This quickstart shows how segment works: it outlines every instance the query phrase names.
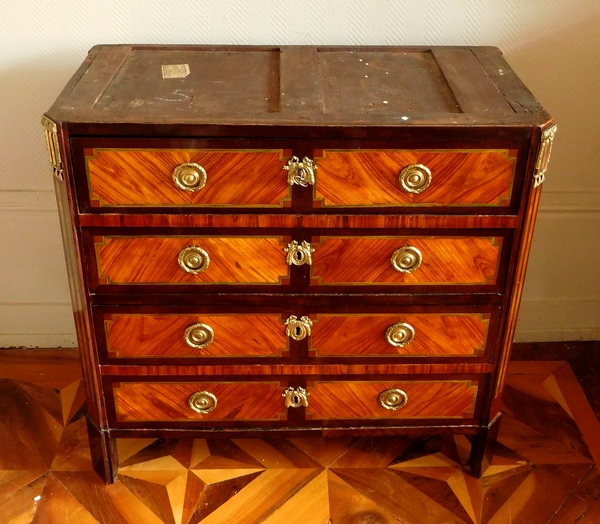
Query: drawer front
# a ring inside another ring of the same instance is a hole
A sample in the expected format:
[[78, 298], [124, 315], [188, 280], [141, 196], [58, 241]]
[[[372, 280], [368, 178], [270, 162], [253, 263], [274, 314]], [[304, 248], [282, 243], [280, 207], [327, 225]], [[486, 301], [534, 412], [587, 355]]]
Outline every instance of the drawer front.
[[267, 382], [163, 382], [114, 382], [113, 391], [116, 419], [120, 422], [163, 421], [218, 421], [274, 421], [286, 419], [286, 411], [284, 399], [284, 390], [279, 381]]
[[97, 274], [93, 275], [100, 284], [243, 284], [282, 285], [289, 276], [289, 267], [286, 261], [285, 246], [282, 237], [185, 237], [160, 236], [130, 237], [103, 236], [94, 238]]
[[390, 306], [379, 314], [362, 312], [363, 308], [346, 304], [342, 307], [334, 305], [326, 307], [312, 306], [308, 315], [304, 307], [284, 311], [281, 307], [265, 305], [257, 312], [253, 306], [236, 305], [232, 308], [169, 306], [94, 306], [95, 326], [102, 363], [109, 364], [115, 360], [130, 359], [131, 364], [148, 363], [161, 358], [166, 365], [181, 359], [209, 360], [212, 365], [215, 359], [227, 359], [218, 364], [257, 363], [257, 357], [264, 364], [284, 364], [307, 358], [315, 364], [322, 358], [344, 359], [338, 363], [347, 363], [354, 357], [374, 357], [392, 363], [434, 361], [450, 359], [454, 362], [491, 361], [493, 354], [493, 338], [498, 330], [499, 306], [420, 307]]
[[[510, 203], [517, 159], [515, 150], [499, 150], [461, 151], [437, 151], [371, 150], [351, 151], [327, 150], [314, 153], [317, 166], [317, 181], [314, 192], [316, 201], [323, 207], [330, 206], [484, 206], [507, 207]], [[409, 167], [417, 165], [417, 169]]]
[[289, 355], [286, 328], [279, 314], [240, 314], [172, 315], [108, 314], [103, 316], [103, 324], [106, 340], [108, 358], [138, 358], [185, 357], [189, 358], [232, 357], [285, 357]]
[[84, 150], [85, 169], [87, 173], [90, 203], [92, 207], [139, 206], [161, 207], [176, 206], [238, 206], [282, 207], [291, 203], [291, 191], [287, 181], [287, 175], [283, 168], [290, 156], [282, 150], [260, 150], [252, 151], [180, 149], [146, 149], [90, 148]]
[[493, 319], [491, 313], [437, 314], [404, 314], [398, 313], [374, 315], [350, 314], [346, 315], [334, 314], [321, 314], [313, 321], [311, 343], [311, 354], [316, 357], [478, 357], [484, 355], [490, 330], [490, 324]]
[[401, 285], [494, 285], [498, 282], [503, 238], [494, 236], [486, 237], [329, 237], [323, 236], [313, 241], [315, 252], [311, 275], [313, 285], [337, 285], [341, 284], [380, 285], [392, 284]]
[[411, 381], [399, 380], [397, 381], [317, 381], [308, 384], [309, 398], [307, 417], [316, 420], [383, 419], [470, 419], [474, 417], [479, 385], [478, 380], [417, 380]]

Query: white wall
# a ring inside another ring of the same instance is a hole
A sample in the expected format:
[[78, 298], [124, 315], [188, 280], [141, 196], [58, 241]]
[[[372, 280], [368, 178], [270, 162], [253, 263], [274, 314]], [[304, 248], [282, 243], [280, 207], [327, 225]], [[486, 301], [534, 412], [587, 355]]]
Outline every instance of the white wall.
[[0, 2], [0, 346], [72, 346], [76, 344], [52, 184], [39, 120], [94, 43], [296, 44], [351, 44], [494, 45], [501, 48], [510, 63], [560, 125], [547, 177], [517, 334], [518, 340], [600, 339], [600, 239], [600, 0], [591, 0], [267, 0], [4, 0]]

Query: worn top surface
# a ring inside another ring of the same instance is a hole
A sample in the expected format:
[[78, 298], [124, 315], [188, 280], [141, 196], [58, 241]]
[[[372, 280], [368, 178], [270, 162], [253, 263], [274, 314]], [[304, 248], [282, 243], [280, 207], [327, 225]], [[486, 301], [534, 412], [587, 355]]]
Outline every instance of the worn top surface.
[[386, 126], [426, 125], [543, 125], [550, 118], [506, 62], [498, 49], [490, 47], [262, 47], [150, 46], [95, 46], [47, 114], [57, 122], [142, 123], [171, 124], [237, 124], [344, 126], [363, 125]]

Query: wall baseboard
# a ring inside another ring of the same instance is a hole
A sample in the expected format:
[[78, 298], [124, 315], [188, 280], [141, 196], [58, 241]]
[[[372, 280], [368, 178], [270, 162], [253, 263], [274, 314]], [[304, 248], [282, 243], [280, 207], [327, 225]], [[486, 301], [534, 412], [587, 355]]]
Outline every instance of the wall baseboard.
[[57, 205], [55, 193], [52, 191], [0, 191], [0, 213], [25, 213], [29, 214], [50, 213], [57, 213]]
[[[515, 340], [519, 342], [539, 342], [585, 340], [600, 340], [600, 274], [592, 254], [600, 251], [600, 238], [595, 233], [600, 230], [600, 192], [544, 192]], [[0, 236], [11, 249], [5, 249], [0, 255], [0, 275], [2, 292], [0, 296], [0, 347], [77, 347], [61, 243], [54, 192], [49, 191], [0, 191]], [[32, 245], [44, 246], [45, 257], [37, 262], [33, 259], [23, 260], [20, 254], [27, 251]], [[577, 270], [559, 268], [560, 250], [570, 253]]]
[[540, 342], [584, 340], [600, 340], [600, 298], [593, 300], [523, 300], [521, 305], [518, 324], [515, 336], [515, 342]]
[[54, 349], [73, 349], [78, 347], [75, 333], [69, 333], [67, 334], [18, 334], [6, 335], [0, 334], [0, 348], [5, 349], [45, 349], [49, 348]]
[[550, 342], [590, 341], [596, 341], [600, 340], [600, 328], [589, 327], [591, 328], [563, 328], [549, 329], [545, 328], [537, 330], [532, 329], [528, 330], [517, 330], [514, 342], [517, 343]]
[[49, 347], [76, 347], [77, 345], [72, 309], [70, 304], [0, 304], [0, 347], [38, 347], [42, 348]]
[[560, 192], [546, 191], [542, 193], [539, 212], [542, 214], [547, 213], [596, 213], [600, 212], [600, 192], [596, 191], [581, 192], [583, 191]]

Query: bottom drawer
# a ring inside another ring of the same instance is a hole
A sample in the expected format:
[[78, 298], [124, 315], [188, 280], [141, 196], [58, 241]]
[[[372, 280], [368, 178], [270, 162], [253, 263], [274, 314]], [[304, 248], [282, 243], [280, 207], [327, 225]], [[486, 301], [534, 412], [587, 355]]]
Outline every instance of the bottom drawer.
[[452, 379], [437, 380], [428, 376], [383, 377], [379, 380], [362, 380], [361, 376], [345, 376], [343, 380], [334, 375], [316, 380], [306, 377], [305, 387], [289, 387], [289, 383], [298, 384], [297, 377], [283, 376], [273, 379], [241, 380], [220, 377], [218, 381], [186, 381], [174, 379], [161, 381], [137, 380], [115, 381], [107, 385], [109, 398], [114, 398], [114, 420], [118, 423], [146, 423], [154, 425], [161, 422], [173, 428], [179, 423], [215, 424], [231, 427], [239, 423], [247, 427], [249, 422], [256, 426], [287, 426], [328, 427], [340, 420], [342, 426], [361, 420], [387, 425], [397, 420], [436, 424], [442, 420], [455, 421], [472, 421], [480, 410], [476, 410], [477, 400], [482, 398], [482, 375], [457, 376]]
[[255, 382], [129, 382], [113, 383], [113, 391], [117, 421], [173, 421], [202, 420], [271, 421], [287, 418], [283, 397], [284, 390], [279, 381], [257, 381]]

